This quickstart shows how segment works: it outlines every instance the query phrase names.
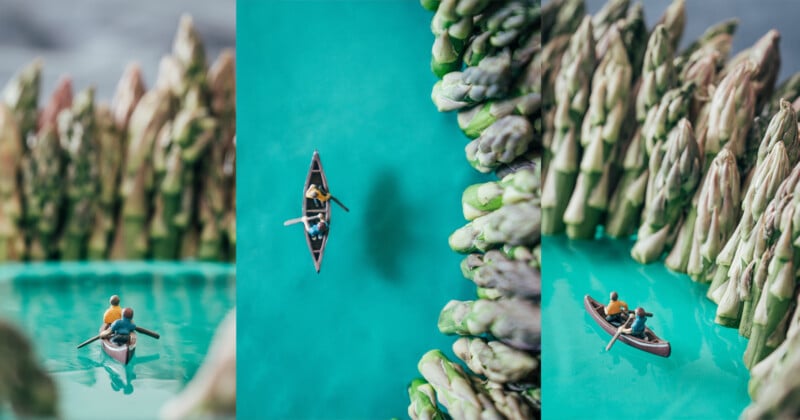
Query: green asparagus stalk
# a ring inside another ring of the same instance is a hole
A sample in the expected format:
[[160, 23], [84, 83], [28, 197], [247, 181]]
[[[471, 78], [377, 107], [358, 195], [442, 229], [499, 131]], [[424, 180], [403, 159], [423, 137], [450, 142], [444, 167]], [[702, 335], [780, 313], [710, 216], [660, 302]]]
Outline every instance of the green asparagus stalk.
[[111, 104], [111, 112], [118, 131], [123, 133], [127, 131], [128, 123], [135, 108], [138, 102], [145, 93], [145, 88], [141, 73], [141, 70], [138, 64], [134, 63], [127, 66], [118, 84], [113, 98]]
[[637, 240], [632, 249], [631, 254], [636, 261], [645, 264], [658, 260], [676, 234], [685, 208], [689, 203], [700, 180], [701, 167], [699, 149], [695, 141], [691, 125], [685, 117], [671, 131], [664, 147], [656, 146], [650, 160], [649, 173], [653, 175], [649, 177], [643, 223], [638, 232]]
[[511, 77], [511, 55], [507, 50], [496, 55], [483, 59], [478, 66], [466, 68], [463, 72], [453, 71], [446, 74], [434, 85], [431, 97], [440, 112], [450, 111], [460, 109], [466, 106], [483, 102], [487, 100], [501, 98], [505, 96], [509, 89]]
[[151, 195], [153, 187], [153, 170], [151, 162], [154, 145], [159, 131], [171, 115], [171, 103], [169, 91], [158, 89], [147, 92], [138, 102], [130, 119], [128, 131], [128, 142], [125, 168], [122, 175], [120, 190], [122, 205], [119, 226], [116, 230], [116, 236], [111, 255], [112, 259], [141, 259], [149, 254], [147, 225], [152, 203]]
[[0, 102], [0, 162], [4, 162], [0, 167], [0, 262], [9, 261], [21, 261], [25, 256], [25, 245], [24, 236], [19, 227], [22, 216], [21, 193], [17, 181], [19, 170], [19, 164], [23, 151], [23, 147], [20, 135], [19, 127], [12, 109]]
[[718, 155], [712, 163], [698, 196], [697, 213], [687, 268], [687, 272], [693, 280], [701, 282], [710, 282], [713, 275], [714, 262], [722, 247], [731, 235], [739, 218], [740, 188], [740, 177], [735, 157], [729, 149], [725, 148]]
[[611, 46], [595, 72], [592, 84], [592, 92], [590, 104], [582, 125], [581, 140], [584, 150], [579, 176], [572, 197], [564, 214], [564, 222], [567, 226], [567, 233], [570, 238], [588, 239], [593, 237], [597, 226], [608, 206], [608, 189], [609, 175], [612, 154], [619, 142], [620, 134], [626, 116], [632, 72], [625, 49], [616, 27], [612, 27], [609, 31]]
[[57, 118], [59, 113], [63, 110], [71, 107], [73, 98], [72, 87], [72, 83], [70, 77], [62, 77], [58, 82], [56, 87], [48, 102], [45, 104], [38, 117], [37, 128], [38, 135], [44, 127], [50, 125], [54, 130], [57, 126]]
[[418, 370], [433, 388], [439, 401], [447, 410], [451, 417], [458, 419], [500, 418], [493, 406], [486, 407], [473, 388], [469, 377], [461, 366], [452, 362], [439, 350], [431, 350], [422, 356], [418, 364]]
[[23, 140], [23, 150], [26, 150], [26, 145], [24, 140], [35, 133], [37, 129], [38, 103], [41, 82], [42, 60], [36, 59], [23, 69], [8, 83], [3, 92], [3, 102], [11, 109], [15, 116], [20, 135]]
[[486, 174], [504, 163], [508, 164], [524, 154], [531, 145], [533, 138], [533, 128], [527, 118], [515, 115], [509, 115], [502, 118], [484, 130], [480, 137], [468, 143], [465, 148], [467, 161], [477, 170]]
[[790, 313], [787, 312], [792, 299], [795, 295], [795, 280], [794, 249], [792, 243], [792, 221], [789, 219], [774, 247], [774, 252], [768, 268], [767, 279], [754, 313], [751, 334], [744, 356], [745, 367], [751, 368], [763, 359], [777, 347], [782, 340], [776, 337], [783, 338], [785, 333], [785, 325], [782, 330], [778, 327]]
[[592, 18], [593, 35], [596, 42], [603, 38], [607, 31], [612, 27], [616, 25], [617, 21], [624, 18], [630, 4], [630, 0], [608, 0], [605, 4]]
[[540, 110], [541, 104], [541, 98], [539, 94], [532, 93], [522, 95], [502, 100], [497, 100], [489, 101], [482, 105], [463, 110], [458, 113], [458, 122], [459, 126], [469, 138], [477, 138], [489, 127], [504, 117], [513, 115], [528, 116]]
[[752, 82], [752, 67], [747, 63], [743, 63], [722, 79], [711, 101], [707, 127], [704, 136], [704, 152], [707, 167], [724, 146], [728, 147], [736, 158], [742, 162], [746, 159], [745, 155], [747, 134], [753, 121], [755, 106], [755, 91]]
[[[732, 236], [719, 255], [716, 262], [719, 269], [706, 295], [712, 300], [719, 304], [723, 298], [717, 294], [717, 289], [725, 282], [730, 280], [740, 288], [744, 287], [736, 274], [741, 275], [745, 274], [744, 268], [748, 266], [753, 259], [754, 241], [752, 237], [753, 230], [759, 218], [775, 195], [781, 183], [789, 173], [790, 163], [783, 142], [774, 144], [771, 152], [763, 161], [757, 165], [755, 175], [746, 192], [742, 204], [742, 218]], [[737, 298], [733, 295], [726, 298], [730, 301]], [[730, 266], [735, 266], [734, 271], [730, 271]], [[718, 308], [718, 315], [722, 312]]]
[[540, 227], [541, 211], [539, 205], [532, 202], [521, 202], [507, 205], [484, 216], [478, 217], [463, 227], [456, 230], [449, 238], [450, 248], [457, 252], [468, 253], [478, 251], [485, 251], [499, 247], [504, 244], [517, 245], [532, 245], [540, 241]]
[[470, 376], [474, 389], [479, 390], [478, 396], [486, 407], [488, 401], [494, 407], [502, 418], [517, 419], [528, 419], [540, 417], [540, 413], [534, 414], [536, 411], [527, 401], [525, 397], [519, 392], [507, 390], [503, 385], [486, 379], [486, 381], [475, 376]]
[[503, 3], [498, 3], [496, 8], [492, 7], [488, 8], [485, 13], [478, 18], [475, 23], [478, 34], [472, 38], [464, 53], [464, 63], [468, 66], [477, 66], [483, 58], [495, 54], [499, 49], [516, 46], [524, 36], [530, 33], [535, 19], [539, 19], [532, 2], [520, 0]]
[[580, 156], [579, 145], [580, 125], [587, 109], [591, 88], [591, 77], [595, 69], [594, 41], [591, 19], [587, 16], [570, 41], [570, 46], [563, 56], [561, 69], [556, 80], [555, 114], [554, 119], [555, 132], [551, 147], [553, 158], [548, 165], [548, 174], [544, 182], [541, 209], [542, 213], [541, 228], [543, 233], [550, 235], [557, 234], [563, 231], [565, 227], [563, 217], [576, 181]]
[[721, 22], [708, 28], [698, 39], [693, 42], [682, 52], [675, 58], [675, 66], [684, 71], [687, 63], [699, 60], [703, 56], [715, 52], [719, 54], [719, 59], [718, 63], [720, 66], [724, 63], [728, 56], [732, 47], [732, 40], [739, 23], [738, 19], [730, 19]]
[[436, 395], [432, 386], [423, 379], [418, 378], [413, 380], [408, 387], [408, 392], [411, 403], [408, 408], [408, 415], [413, 420], [443, 420], [447, 419], [447, 415], [439, 409], [436, 403]]
[[524, 169], [506, 176], [500, 181], [494, 181], [468, 186], [462, 196], [462, 204], [465, 220], [473, 220], [478, 217], [485, 215], [505, 205], [525, 201], [539, 200], [538, 193], [541, 189], [541, 181], [537, 170]]
[[87, 242], [91, 228], [97, 219], [97, 196], [100, 191], [100, 171], [98, 165], [98, 143], [95, 119], [94, 88], [89, 88], [76, 95], [71, 109], [62, 111], [58, 118], [59, 139], [68, 157], [65, 174], [66, 187], [66, 212], [61, 240], [59, 247], [62, 260], [81, 260], [87, 257]]
[[101, 105], [95, 108], [96, 137], [97, 155], [98, 159], [97, 166], [99, 181], [98, 199], [96, 203], [96, 218], [88, 244], [88, 259], [103, 260], [107, 258], [109, 251], [109, 243], [114, 227], [118, 193], [119, 177], [123, 161], [123, 154], [124, 150], [121, 133], [110, 109], [106, 106]]
[[188, 85], [194, 85], [205, 86], [207, 83], [207, 68], [205, 50], [201, 39], [194, 26], [193, 19], [187, 14], [180, 17], [179, 27], [174, 40], [172, 54], [181, 65], [184, 71], [184, 76]]
[[[794, 393], [797, 385], [787, 384], [786, 380], [793, 376], [798, 362], [796, 349], [800, 338], [798, 327], [800, 327], [800, 312], [796, 298], [793, 304], [792, 315], [788, 323], [786, 340], [774, 351], [751, 369], [751, 379], [747, 389], [754, 401], [746, 411], [772, 409], [776, 399], [783, 399], [786, 395]], [[788, 400], [778, 406], [785, 408], [792, 407]]]
[[488, 341], [482, 338], [460, 337], [453, 345], [453, 351], [474, 373], [485, 376], [488, 380], [501, 383], [521, 381], [531, 375], [538, 366], [538, 361], [529, 353], [512, 348], [498, 341]]
[[720, 76], [723, 79], [728, 73], [733, 71], [744, 62], [752, 62], [755, 67], [752, 76], [752, 82], [756, 97], [756, 106], [759, 110], [770, 97], [774, 88], [781, 62], [779, 48], [780, 35], [777, 30], [772, 29], [760, 39], [750, 48], [741, 52], [734, 57], [730, 61], [723, 70]]
[[670, 6], [666, 9], [664, 13], [656, 24], [657, 25], [663, 25], [669, 34], [670, 44], [673, 51], [677, 51], [683, 32], [685, 28], [686, 19], [685, 0], [673, 0]]
[[533, 299], [541, 296], [541, 277], [540, 270], [532, 266], [525, 261], [511, 259], [499, 251], [490, 249], [485, 255], [476, 253], [468, 255], [462, 262], [461, 267], [463, 275], [474, 282], [480, 287], [495, 290], [498, 296], [511, 297], [515, 296]]
[[632, 79], [634, 81], [638, 80], [641, 72], [644, 56], [647, 47], [648, 33], [647, 25], [645, 21], [643, 5], [638, 2], [628, 9], [628, 13], [624, 20], [618, 21], [619, 31], [628, 54], [629, 61], [633, 70]]
[[490, 333], [496, 338], [508, 345], [521, 350], [532, 350], [540, 348], [540, 308], [527, 300], [513, 298], [509, 299], [466, 301], [451, 300], [442, 310], [439, 317], [439, 329], [443, 334], [474, 335]]
[[553, 39], [562, 35], [570, 35], [575, 33], [586, 15], [585, 4], [583, 0], [558, 0], [547, 3], [542, 9], [542, 31], [543, 35], [542, 39], [544, 44], [548, 43]]

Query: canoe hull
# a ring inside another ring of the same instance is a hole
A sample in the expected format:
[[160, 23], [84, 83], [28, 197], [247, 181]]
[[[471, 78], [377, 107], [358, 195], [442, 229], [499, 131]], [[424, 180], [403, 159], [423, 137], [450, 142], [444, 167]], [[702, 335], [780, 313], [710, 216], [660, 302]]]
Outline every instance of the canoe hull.
[[101, 346], [104, 352], [112, 358], [124, 365], [128, 364], [134, 355], [136, 347], [137, 336], [135, 332], [130, 333], [130, 341], [125, 345], [120, 346], [113, 343], [108, 339], [101, 339]]
[[[330, 230], [331, 223], [331, 206], [330, 202], [326, 202], [322, 203], [322, 207], [318, 207], [313, 199], [306, 198], [305, 193], [311, 184], [319, 185], [328, 193], [330, 192], [327, 181], [318, 152], [316, 150], [313, 155], [303, 192], [304, 199], [302, 208], [303, 216], [316, 218], [321, 213], [325, 216]], [[324, 234], [320, 239], [312, 239], [311, 235], [305, 232], [307, 243], [311, 254], [315, 269], [319, 274], [325, 248], [328, 238], [328, 234]]]
[[[669, 342], [660, 338], [653, 333], [650, 329], [646, 327], [644, 332], [648, 340], [641, 339], [624, 333], [619, 336], [618, 340], [640, 350], [663, 357], [669, 357], [671, 353], [671, 347]], [[585, 308], [595, 321], [608, 333], [612, 336], [616, 334], [618, 327], [612, 324], [605, 319], [605, 305], [595, 300], [587, 294], [584, 299]]]

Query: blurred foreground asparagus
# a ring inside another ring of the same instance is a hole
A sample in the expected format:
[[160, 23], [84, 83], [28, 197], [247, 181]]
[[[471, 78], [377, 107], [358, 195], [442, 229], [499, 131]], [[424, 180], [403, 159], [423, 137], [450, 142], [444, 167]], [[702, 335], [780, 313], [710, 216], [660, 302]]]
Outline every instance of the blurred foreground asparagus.
[[50, 101], [39, 109], [38, 100], [42, 61], [38, 59], [23, 69], [5, 88], [0, 109], [0, 249], [0, 261], [47, 260], [182, 258], [213, 260], [231, 260], [235, 254], [234, 140], [235, 134], [235, 73], [233, 51], [224, 51], [211, 68], [207, 67], [205, 49], [190, 17], [185, 15], [180, 22], [171, 54], [162, 59], [157, 86], [147, 92], [138, 64], [131, 64], [125, 70], [110, 105], [95, 100], [93, 87], [84, 88], [73, 100], [70, 78], [62, 78]]

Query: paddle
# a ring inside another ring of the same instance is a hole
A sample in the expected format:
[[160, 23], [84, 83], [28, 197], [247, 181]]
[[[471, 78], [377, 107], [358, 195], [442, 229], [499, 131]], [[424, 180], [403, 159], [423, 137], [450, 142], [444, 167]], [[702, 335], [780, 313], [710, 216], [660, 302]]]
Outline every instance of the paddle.
[[144, 334], [156, 339], [157, 339], [161, 338], [159, 334], [153, 331], [137, 326], [135, 329], [136, 331]]
[[622, 326], [618, 327], [617, 331], [616, 333], [608, 344], [606, 348], [606, 351], [610, 351], [610, 349], [617, 340], [621, 334], [623, 328], [627, 327], [628, 324], [633, 320], [634, 316], [635, 315], [631, 314], [626, 322]]
[[306, 220], [308, 220], [308, 216], [304, 216], [302, 217], [291, 219], [288, 220], [283, 223], [284, 226], [288, 226], [293, 224], [300, 223]]
[[79, 349], [101, 338], [101, 334], [100, 336], [99, 334], [95, 336], [78, 345], [77, 348]]
[[343, 204], [335, 197], [331, 195], [330, 198], [347, 212], [349, 212], [349, 209]]

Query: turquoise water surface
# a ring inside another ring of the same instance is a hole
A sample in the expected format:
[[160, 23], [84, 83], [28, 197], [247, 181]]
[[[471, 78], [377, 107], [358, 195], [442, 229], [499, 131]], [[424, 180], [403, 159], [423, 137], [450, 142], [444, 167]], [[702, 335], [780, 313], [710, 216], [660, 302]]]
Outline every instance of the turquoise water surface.
[[[490, 179], [474, 171], [466, 162], [464, 148], [468, 140], [457, 127], [455, 115], [438, 113], [429, 97], [435, 79], [429, 68], [431, 45], [430, 21], [433, 16], [415, 1], [242, 1], [237, 3], [238, 197], [238, 355], [237, 414], [240, 418], [351, 419], [405, 417], [408, 404], [406, 385], [419, 375], [416, 364], [425, 352], [437, 347], [451, 354], [452, 338], [438, 333], [438, 313], [450, 299], [472, 299], [476, 288], [459, 273], [462, 257], [448, 249], [447, 237], [464, 222], [459, 199], [468, 184]], [[330, 235], [320, 274], [315, 273], [301, 224], [285, 227], [282, 221], [300, 216], [304, 183], [314, 149], [319, 151], [332, 193], [351, 209], [348, 214], [334, 205]]]
[[[707, 286], [695, 283], [686, 275], [670, 272], [660, 263], [642, 266], [629, 257], [631, 242], [606, 240], [572, 242], [562, 236], [543, 238], [543, 359], [542, 376], [543, 419], [574, 419], [686, 418], [721, 419], [737, 418], [749, 401], [747, 391], [748, 373], [742, 361], [747, 340], [737, 335], [739, 331], [714, 324], [716, 305], [705, 297]], [[655, 315], [646, 322], [657, 335], [671, 342], [672, 353], [669, 358], [651, 355], [617, 341], [608, 353], [604, 349], [612, 337], [599, 327], [583, 308], [583, 297], [587, 294], [606, 304], [610, 291], [618, 291], [620, 299], [633, 307], [641, 306]]]
[[[116, 264], [106, 263], [14, 265], [0, 269], [0, 317], [14, 323], [37, 339], [34, 343], [38, 357], [57, 382], [61, 413], [65, 419], [104, 419], [114, 412], [114, 418], [127, 419], [156, 418], [162, 405], [181, 390], [194, 375], [204, 358], [217, 325], [235, 305], [235, 279], [232, 265], [155, 264], [147, 263]], [[139, 334], [135, 357], [125, 367], [102, 352], [98, 341], [77, 350], [77, 345], [96, 335], [111, 294], [118, 294], [124, 307], [134, 308], [134, 321], [137, 325], [157, 332], [162, 336], [158, 340]]]

